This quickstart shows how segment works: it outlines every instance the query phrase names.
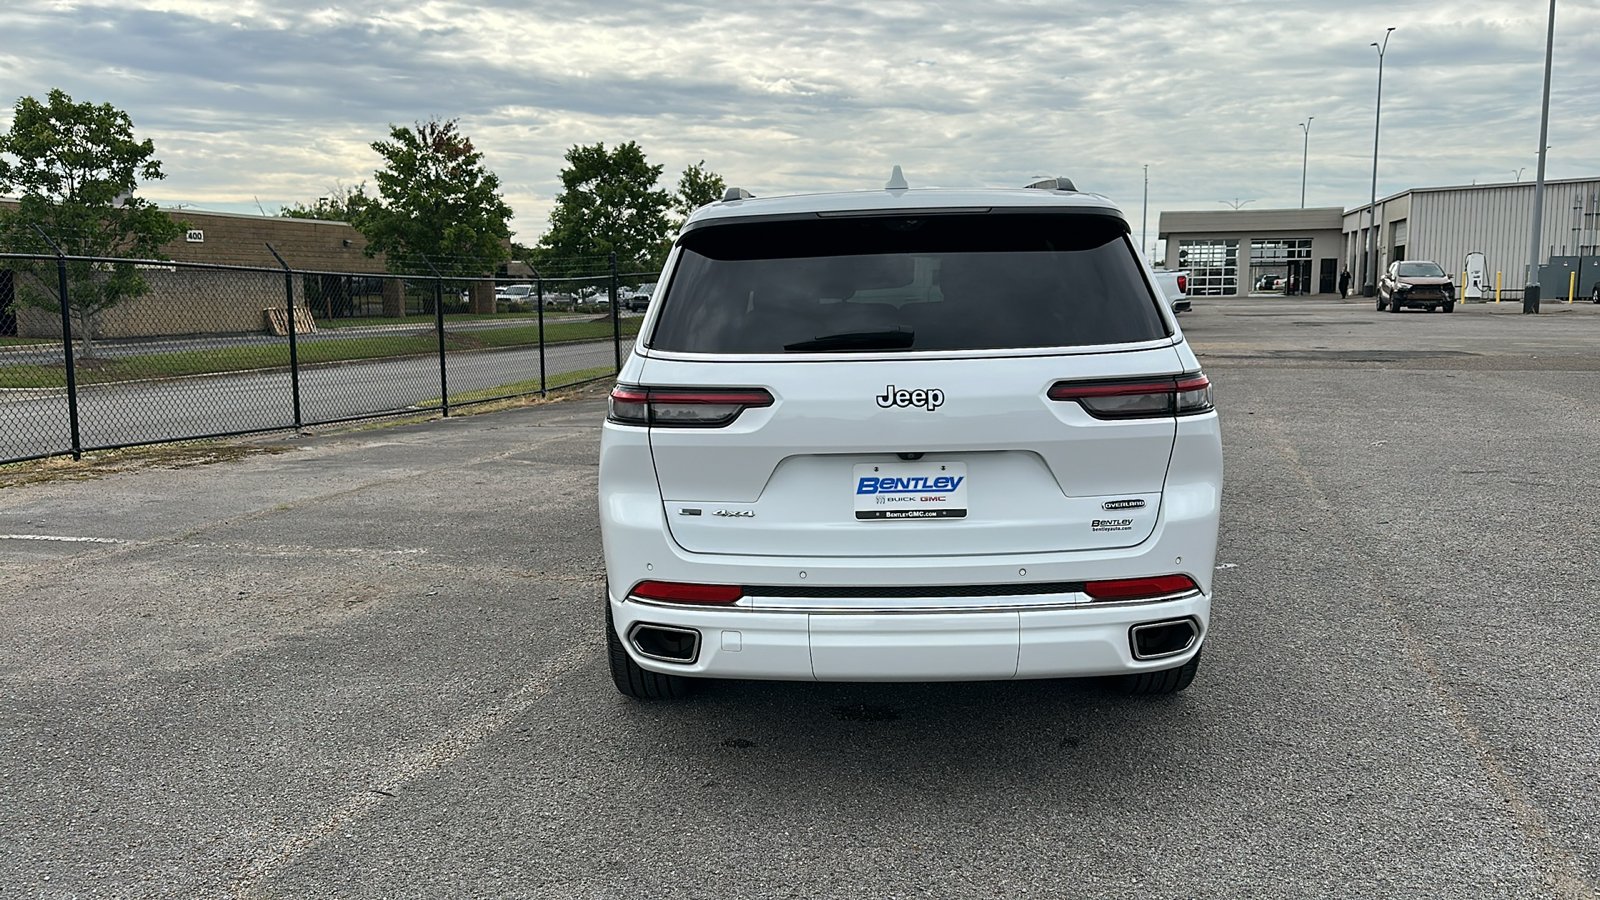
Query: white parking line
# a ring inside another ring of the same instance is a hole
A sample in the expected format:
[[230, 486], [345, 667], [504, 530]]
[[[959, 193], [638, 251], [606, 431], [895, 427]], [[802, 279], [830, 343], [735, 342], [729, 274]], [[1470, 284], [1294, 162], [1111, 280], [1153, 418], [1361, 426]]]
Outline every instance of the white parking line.
[[0, 534], [0, 540], [24, 540], [54, 542], [81, 543], [116, 544], [124, 543], [118, 539], [92, 537], [22, 534]]
[[238, 878], [233, 893], [234, 898], [252, 898], [272, 893], [258, 888], [331, 833], [364, 818], [387, 799], [395, 796], [405, 785], [426, 772], [446, 766], [516, 720], [547, 695], [558, 679], [592, 659], [595, 649], [587, 644], [573, 647], [552, 659], [499, 701], [471, 715], [431, 743], [412, 751], [388, 772], [373, 781], [367, 789], [355, 793], [333, 808], [320, 822], [285, 838], [269, 855], [255, 860]]

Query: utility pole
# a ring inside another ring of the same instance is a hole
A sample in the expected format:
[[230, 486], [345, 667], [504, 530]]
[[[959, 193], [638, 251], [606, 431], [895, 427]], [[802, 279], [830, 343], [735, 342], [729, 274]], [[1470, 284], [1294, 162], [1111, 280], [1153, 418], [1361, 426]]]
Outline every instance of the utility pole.
[[1303, 123], [1299, 123], [1304, 132], [1303, 160], [1302, 175], [1302, 184], [1301, 209], [1305, 208], [1308, 153], [1309, 139], [1309, 133], [1311, 129], [1311, 122], [1315, 116], [1311, 116]]
[[1141, 254], [1148, 262], [1149, 252], [1147, 238], [1148, 194], [1148, 163], [1143, 166], [1144, 172], [1144, 194], [1143, 211], [1141, 223]]
[[1539, 146], [1533, 214], [1533, 225], [1529, 252], [1528, 275], [1524, 291], [1522, 313], [1539, 313], [1540, 302], [1539, 265], [1546, 166], [1547, 144], [1555, 10], [1555, 0], [1550, 0]]
[[1369, 204], [1369, 224], [1367, 252], [1363, 261], [1363, 295], [1369, 297], [1376, 296], [1377, 241], [1376, 218], [1376, 186], [1378, 166], [1379, 133], [1381, 121], [1381, 97], [1383, 66], [1387, 42], [1395, 27], [1388, 27], [1381, 46], [1375, 42], [1370, 45], [1379, 49], [1379, 60], [1375, 114], [1374, 143], [1371, 197]]

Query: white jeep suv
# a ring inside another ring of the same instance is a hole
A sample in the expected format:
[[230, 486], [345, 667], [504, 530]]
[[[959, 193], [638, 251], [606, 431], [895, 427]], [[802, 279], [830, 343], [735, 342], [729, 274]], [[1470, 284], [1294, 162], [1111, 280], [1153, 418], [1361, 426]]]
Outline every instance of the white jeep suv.
[[880, 190], [756, 199], [737, 189], [691, 216], [675, 243], [639, 338], [613, 390], [600, 448], [599, 505], [608, 583], [606, 626], [612, 675], [620, 692], [640, 699], [676, 698], [693, 678], [859, 681], [922, 681], [1115, 676], [1133, 693], [1170, 693], [1192, 682], [1207, 632], [1222, 480], [1221, 436], [1208, 382], [1112, 202], [1054, 178], [1022, 190]]

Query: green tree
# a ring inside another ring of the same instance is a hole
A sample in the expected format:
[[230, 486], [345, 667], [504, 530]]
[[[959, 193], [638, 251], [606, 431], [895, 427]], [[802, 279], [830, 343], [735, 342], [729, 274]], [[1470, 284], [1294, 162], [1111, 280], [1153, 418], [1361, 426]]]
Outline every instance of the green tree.
[[564, 189], [558, 196], [550, 218], [551, 228], [540, 238], [538, 261], [549, 274], [579, 274], [586, 269], [591, 271], [610, 253], [615, 252], [622, 269], [652, 268], [660, 264], [670, 224], [667, 214], [673, 203], [672, 195], [656, 186], [663, 167], [649, 164], [637, 144], [630, 141], [608, 152], [602, 143], [573, 146], [565, 155], [569, 165], [560, 174]]
[[424, 258], [446, 276], [469, 277], [492, 273], [497, 264], [508, 259], [509, 221], [513, 212], [499, 194], [500, 179], [483, 165], [483, 155], [457, 129], [456, 120], [432, 120], [409, 127], [391, 126], [390, 140], [374, 142], [371, 146], [386, 162], [374, 175], [379, 196], [362, 204], [350, 222], [368, 238], [367, 255], [385, 254], [391, 271], [404, 275], [430, 272]]
[[674, 207], [680, 216], [680, 223], [696, 210], [703, 206], [721, 200], [725, 192], [726, 186], [723, 177], [706, 169], [703, 158], [699, 163], [687, 167], [680, 177], [674, 200]]
[[[0, 210], [0, 230], [19, 251], [49, 251], [36, 229], [42, 229], [67, 256], [95, 258], [68, 262], [68, 301], [84, 356], [92, 355], [100, 314], [126, 299], [146, 294], [149, 288], [135, 264], [116, 260], [166, 258], [160, 249], [187, 228], [150, 202], [133, 196], [140, 182], [165, 178], [151, 139], [136, 140], [130, 116], [108, 104], [77, 103], [62, 90], [52, 89], [43, 103], [32, 97], [18, 99], [9, 132], [0, 135], [0, 193], [15, 193], [20, 200], [16, 209]], [[18, 300], [40, 308], [59, 309], [58, 281], [53, 263], [13, 262], [11, 266], [22, 274]]]
[[285, 217], [345, 222], [351, 223], [372, 200], [367, 196], [365, 181], [351, 188], [337, 182], [328, 195], [318, 198], [315, 202], [308, 204], [297, 203], [281, 207], [279, 215]]

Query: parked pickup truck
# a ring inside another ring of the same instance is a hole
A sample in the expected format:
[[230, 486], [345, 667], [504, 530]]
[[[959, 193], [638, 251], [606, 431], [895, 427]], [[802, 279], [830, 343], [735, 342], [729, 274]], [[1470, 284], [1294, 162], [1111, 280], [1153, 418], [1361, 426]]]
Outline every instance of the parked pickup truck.
[[1180, 271], [1161, 269], [1155, 269], [1156, 285], [1160, 288], [1174, 313], [1190, 311], [1191, 307], [1191, 302], [1187, 292], [1187, 271]]

